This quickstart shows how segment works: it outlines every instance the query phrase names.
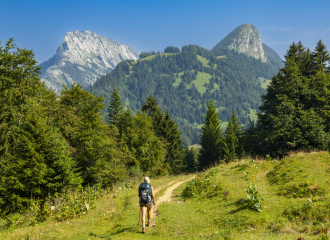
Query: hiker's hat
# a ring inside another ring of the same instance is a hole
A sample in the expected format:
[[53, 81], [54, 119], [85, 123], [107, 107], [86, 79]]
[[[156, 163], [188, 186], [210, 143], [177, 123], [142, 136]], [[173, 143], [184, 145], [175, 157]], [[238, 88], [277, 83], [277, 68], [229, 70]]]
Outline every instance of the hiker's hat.
[[144, 182], [149, 183], [150, 183], [150, 179], [147, 177], [145, 177], [144, 180]]

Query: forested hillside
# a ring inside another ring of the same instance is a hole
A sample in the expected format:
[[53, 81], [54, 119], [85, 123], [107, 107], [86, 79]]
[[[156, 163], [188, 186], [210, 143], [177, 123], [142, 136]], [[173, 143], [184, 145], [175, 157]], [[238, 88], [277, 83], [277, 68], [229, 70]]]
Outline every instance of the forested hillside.
[[[218, 49], [215, 53], [195, 45], [183, 46], [180, 52], [179, 48], [169, 47], [162, 54], [143, 54], [141, 59], [137, 61], [126, 61], [121, 63], [110, 73], [97, 80], [93, 86], [89, 86], [87, 90], [97, 95], [103, 95], [108, 106], [111, 93], [116, 84], [125, 106], [130, 108], [135, 112], [140, 109], [149, 94], [153, 95], [158, 101], [160, 107], [164, 110], [168, 109], [175, 121], [180, 125], [184, 142], [191, 144], [199, 142], [199, 133], [209, 101], [213, 99], [220, 118], [223, 122], [227, 122], [234, 109], [240, 121], [246, 125], [250, 112], [256, 110], [261, 103], [260, 96], [266, 92], [261, 86], [260, 78], [270, 79], [278, 70], [280, 63], [272, 60], [264, 63], [257, 59], [240, 54], [233, 50], [225, 49]], [[107, 116], [106, 109], [103, 116]]]

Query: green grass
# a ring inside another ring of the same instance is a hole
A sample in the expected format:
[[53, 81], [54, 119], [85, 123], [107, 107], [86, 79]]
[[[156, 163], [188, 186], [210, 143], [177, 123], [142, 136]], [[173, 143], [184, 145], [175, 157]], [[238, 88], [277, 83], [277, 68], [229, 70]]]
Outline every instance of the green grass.
[[178, 78], [176, 78], [175, 82], [173, 84], [174, 87], [178, 87], [182, 80], [181, 77], [184, 73], [185, 72], [181, 72], [177, 74], [179, 75]]
[[[141, 229], [137, 225], [139, 213], [138, 198], [138, 186], [134, 189], [116, 192], [98, 200], [95, 208], [91, 210], [88, 214], [80, 218], [61, 222], [56, 221], [52, 217], [46, 221], [33, 226], [27, 224], [17, 227], [12, 227], [8, 229], [2, 229], [0, 232], [0, 239], [84, 239], [112, 239], [123, 239], [138, 239], [141, 235], [140, 233]], [[187, 178], [188, 176], [182, 175], [180, 176], [171, 176], [155, 179], [151, 179], [152, 186], [156, 188], [169, 182], [175, 180], [179, 180]], [[120, 234], [119, 238], [116, 236]]]
[[[281, 179], [290, 174], [294, 177], [293, 182], [301, 183], [300, 175], [295, 179], [294, 175], [302, 169], [310, 169], [304, 172], [304, 176], [315, 184], [322, 186], [329, 185], [327, 171], [330, 165], [329, 152], [321, 152], [308, 154], [302, 153], [295, 154], [285, 160], [281, 163], [274, 164], [270, 162], [259, 163], [254, 167], [246, 161], [244, 162], [237, 162], [226, 165], [217, 166], [218, 173], [216, 177], [219, 182], [223, 184], [223, 191], [230, 191], [228, 202], [220, 195], [211, 199], [202, 196], [189, 199], [182, 203], [183, 199], [181, 196], [184, 186], [179, 187], [175, 192], [176, 196], [172, 203], [165, 203], [159, 208], [160, 216], [157, 220], [159, 225], [166, 225], [170, 222], [172, 223], [171, 232], [163, 231], [161, 236], [167, 236], [163, 239], [273, 239], [296, 239], [299, 237], [306, 239], [315, 239], [322, 229], [321, 223], [328, 227], [330, 225], [328, 215], [324, 217], [324, 221], [319, 221], [315, 220], [323, 213], [329, 213], [329, 205], [327, 201], [329, 196], [328, 187], [323, 196], [323, 200], [319, 200], [313, 208], [320, 209], [320, 212], [311, 210], [312, 215], [309, 219], [305, 220], [299, 217], [292, 219], [285, 215], [285, 211], [293, 207], [301, 207], [308, 202], [308, 197], [296, 198], [278, 195], [279, 186], [272, 183], [268, 173], [273, 171], [275, 165], [276, 176]], [[253, 176], [255, 176], [255, 183], [261, 194], [265, 199], [262, 209], [262, 213], [241, 207], [239, 203], [241, 199], [246, 199], [245, 189], [253, 180]], [[244, 171], [248, 171], [251, 173], [249, 178], [245, 178]], [[245, 164], [247, 167], [242, 169]]]
[[[209, 62], [210, 61], [205, 58], [199, 55], [197, 55], [197, 59], [201, 62], [202, 62], [203, 66], [206, 67], [210, 67], [208, 64]], [[217, 64], [215, 64], [213, 68], [215, 69], [217, 66]], [[222, 57], [224, 56], [219, 56]], [[219, 58], [218, 56], [217, 58]]]
[[209, 64], [209, 60], [208, 60], [205, 58], [199, 55], [197, 55], [197, 59], [201, 62], [202, 62], [203, 66], [205, 67], [209, 67], [208, 62]]
[[206, 73], [198, 72], [196, 80], [194, 80], [191, 82], [195, 84], [195, 86], [200, 93], [203, 94], [206, 92], [207, 87], [204, 86], [205, 82], [207, 84], [209, 84], [209, 80], [210, 80], [212, 76], [210, 74]]
[[197, 144], [192, 145], [188, 146], [189, 149], [192, 148], [200, 149], [201, 147], [201, 145]]
[[256, 123], [258, 116], [257, 118], [257, 114], [255, 110], [251, 109], [250, 108], [250, 113], [248, 115], [251, 119], [252, 121], [253, 119]]
[[[198, 71], [196, 79], [191, 82], [192, 83], [194, 83], [197, 90], [202, 94], [204, 94], [208, 88], [208, 87], [203, 86], [206, 84], [204, 83], [209, 84], [209, 82], [212, 76], [211, 75], [207, 73], [203, 73]], [[174, 87], [178, 87], [182, 80], [181, 77], [184, 73], [185, 72], [182, 72], [178, 73], [179, 77], [177, 78], [173, 84]], [[214, 89], [219, 89], [219, 86], [216, 84], [214, 84]], [[190, 89], [191, 85], [190, 83], [188, 86], [187, 84], [187, 89]]]
[[138, 60], [139, 61], [151, 60], [157, 56], [157, 55], [164, 56], [168, 56], [178, 54], [176, 53], [160, 53], [162, 54], [157, 54], [149, 56], [145, 58]]
[[[118, 192], [104, 197], [98, 201], [95, 209], [81, 218], [62, 222], [58, 222], [51, 219], [37, 225], [5, 229], [0, 232], [0, 239], [63, 239], [202, 239], [296, 239], [301, 236], [306, 240], [316, 239], [320, 234], [322, 223], [325, 227], [330, 227], [330, 206], [329, 202], [330, 196], [329, 187], [330, 157], [329, 152], [317, 152], [307, 153], [299, 152], [291, 155], [278, 162], [256, 160], [256, 165], [247, 159], [232, 162], [226, 165], [220, 165], [216, 166], [215, 182], [223, 188], [212, 197], [207, 197], [208, 192], [212, 191], [213, 185], [203, 188], [201, 194], [184, 200], [182, 194], [188, 183], [182, 185], [175, 189], [172, 200], [161, 205], [158, 210], [156, 221], [156, 228], [148, 228], [145, 235], [141, 234], [141, 224], [137, 226], [139, 212], [137, 194], [137, 189]], [[248, 196], [245, 190], [252, 182], [256, 185], [258, 190], [265, 200], [262, 204], [262, 211], [258, 212], [245, 207], [240, 202]], [[174, 180], [186, 179], [191, 176], [178, 176], [155, 179], [151, 179], [154, 187], [160, 186]], [[305, 196], [293, 195], [292, 189], [298, 192], [302, 190], [290, 187], [295, 185], [305, 187]], [[229, 190], [229, 196], [227, 201], [222, 193]], [[314, 203], [309, 207], [308, 198], [313, 199]], [[288, 189], [287, 194], [283, 195], [283, 188]], [[164, 193], [164, 189], [158, 193], [157, 197]], [[315, 187], [323, 191], [314, 192]], [[249, 172], [247, 178], [245, 172]]]
[[267, 89], [268, 86], [271, 82], [272, 81], [264, 78], [259, 77], [259, 82], [261, 83], [261, 87], [265, 89]]

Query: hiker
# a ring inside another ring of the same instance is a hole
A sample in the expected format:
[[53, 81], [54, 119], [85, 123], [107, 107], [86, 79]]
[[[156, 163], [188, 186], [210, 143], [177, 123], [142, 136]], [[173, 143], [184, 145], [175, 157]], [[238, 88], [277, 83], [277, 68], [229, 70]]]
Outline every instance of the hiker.
[[156, 204], [155, 199], [153, 188], [150, 184], [150, 180], [148, 177], [144, 177], [144, 182], [140, 184], [139, 189], [139, 198], [140, 208], [142, 215], [142, 233], [145, 233], [145, 207], [147, 208], [148, 214], [148, 225], [146, 226], [150, 227], [151, 225], [151, 218], [152, 202], [154, 205]]

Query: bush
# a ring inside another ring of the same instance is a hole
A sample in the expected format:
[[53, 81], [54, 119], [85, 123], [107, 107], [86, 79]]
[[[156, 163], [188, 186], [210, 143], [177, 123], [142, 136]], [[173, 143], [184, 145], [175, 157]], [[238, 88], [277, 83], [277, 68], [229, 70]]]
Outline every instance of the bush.
[[183, 192], [183, 196], [185, 199], [198, 196], [205, 197], [209, 197], [211, 198], [220, 194], [222, 189], [221, 185], [220, 183], [216, 181], [215, 176], [217, 172], [215, 168], [212, 168], [205, 172], [201, 173], [200, 173], [193, 179], [189, 181], [187, 186], [184, 190]]
[[255, 210], [259, 212], [263, 210], [261, 210], [262, 204], [261, 206], [261, 201], [264, 201], [263, 197], [260, 196], [259, 192], [256, 187], [255, 184], [253, 184], [247, 187], [249, 188], [246, 190], [245, 191], [249, 194], [245, 200], [242, 200], [242, 204], [249, 208], [253, 210]]

